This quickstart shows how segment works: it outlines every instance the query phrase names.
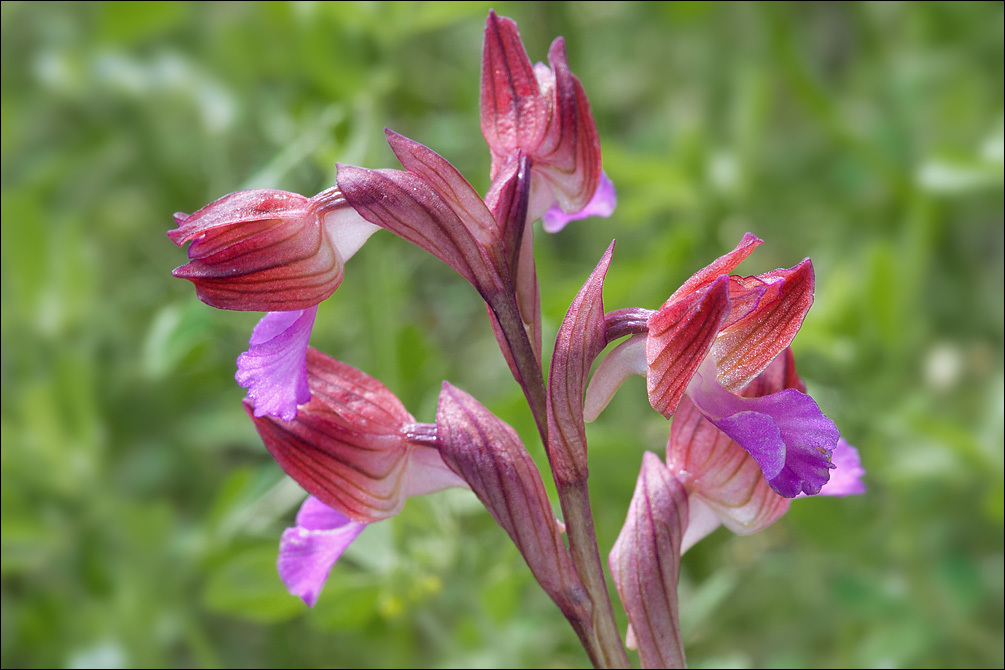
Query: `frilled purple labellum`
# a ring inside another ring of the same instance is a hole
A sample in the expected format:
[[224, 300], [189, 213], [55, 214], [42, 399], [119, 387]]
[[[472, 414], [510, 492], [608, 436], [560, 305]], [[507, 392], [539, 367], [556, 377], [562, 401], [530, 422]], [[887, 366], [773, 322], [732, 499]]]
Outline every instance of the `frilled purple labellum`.
[[285, 530], [281, 537], [277, 568], [281, 578], [291, 594], [300, 597], [309, 607], [313, 607], [331, 570], [346, 549], [359, 535], [367, 524], [354, 521], [310, 495], [302, 505], [296, 517], [296, 525]]
[[[755, 455], [721, 430], [686, 395], [674, 416], [667, 448], [667, 466], [688, 492], [690, 517], [681, 550], [686, 550], [721, 524], [738, 534], [746, 535], [768, 527], [789, 509], [790, 497], [784, 497], [773, 489]], [[763, 372], [734, 397], [741, 401], [758, 401], [788, 393], [803, 394], [806, 388], [796, 373], [791, 349], [787, 349]], [[864, 471], [860, 466], [857, 450], [838, 439], [831, 453], [829, 478], [817, 494], [841, 496], [864, 492], [865, 488], [861, 481]], [[810, 423], [820, 422], [819, 431], [827, 434], [829, 419], [811, 416]], [[804, 449], [806, 445], [796, 444], [795, 449]]]
[[815, 495], [829, 479], [832, 453], [840, 435], [834, 423], [822, 413], [811, 397], [794, 389], [787, 389], [765, 396], [747, 398], [730, 393], [716, 381], [714, 367], [707, 365], [698, 371], [688, 389], [688, 394], [702, 415], [754, 457], [771, 487], [782, 496], [791, 498], [799, 494]]

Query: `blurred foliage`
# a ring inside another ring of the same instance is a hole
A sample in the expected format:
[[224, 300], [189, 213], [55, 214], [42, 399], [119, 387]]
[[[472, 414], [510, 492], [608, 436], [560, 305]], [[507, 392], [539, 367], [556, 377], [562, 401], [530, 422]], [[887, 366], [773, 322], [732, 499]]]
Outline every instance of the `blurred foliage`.
[[[174, 210], [192, 211], [234, 189], [274, 186], [310, 195], [333, 183], [336, 162], [394, 167], [380, 129], [384, 124], [437, 149], [484, 191], [488, 164], [477, 115], [481, 31], [488, 3], [2, 3], [2, 15], [2, 665], [8, 667], [267, 666], [582, 667], [587, 663], [570, 628], [529, 576], [513, 546], [469, 494], [453, 492], [410, 501], [402, 516], [369, 528], [335, 569], [314, 611], [286, 594], [274, 570], [277, 541], [303, 495], [270, 460], [242, 409], [232, 370], [258, 315], [213, 311], [168, 272], [185, 258], [165, 237]], [[817, 275], [816, 303], [794, 345], [801, 371], [819, 402], [864, 456], [869, 493], [858, 498], [801, 500], [769, 530], [744, 539], [720, 530], [686, 555], [681, 578], [683, 625], [688, 658], [695, 667], [1002, 667], [1003, 661], [1003, 13], [1002, 3], [499, 3], [495, 9], [518, 20], [532, 60], [543, 59], [553, 36], [566, 36], [571, 64], [589, 94], [620, 205], [612, 220], [589, 220], [536, 240], [547, 340], [612, 236], [619, 240], [606, 289], [607, 307], [657, 306], [688, 276], [752, 230], [767, 241], [741, 269], [750, 274], [813, 257]], [[471, 391], [516, 428], [540, 458], [531, 418], [496, 349], [476, 293], [425, 253], [380, 233], [350, 262], [344, 286], [320, 309], [312, 343], [385, 381], [420, 420], [432, 420], [442, 378]], [[644, 449], [662, 451], [668, 425], [647, 406], [640, 378], [630, 383], [590, 431], [592, 491], [603, 552], [618, 535]]]

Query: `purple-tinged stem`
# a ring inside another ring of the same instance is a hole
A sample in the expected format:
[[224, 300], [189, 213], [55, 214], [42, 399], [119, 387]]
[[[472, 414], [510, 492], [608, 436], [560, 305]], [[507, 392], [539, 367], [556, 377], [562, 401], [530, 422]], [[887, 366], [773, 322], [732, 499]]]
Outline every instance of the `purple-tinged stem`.
[[[589, 498], [587, 482], [585, 476], [581, 481], [565, 483], [556, 481], [573, 562], [592, 603], [592, 618], [587, 628], [589, 635], [584, 636], [585, 631], [570, 618], [589, 656], [596, 667], [609, 668], [626, 668], [630, 666], [615, 620], [601, 562]], [[522, 321], [515, 299], [511, 294], [500, 294], [489, 303], [499, 322], [516, 368], [520, 375], [518, 379], [533, 414], [544, 445], [548, 445], [547, 394], [542, 372]], [[556, 469], [549, 457], [553, 477]]]
[[590, 503], [587, 483], [585, 479], [578, 483], [558, 485], [558, 491], [573, 561], [582, 582], [593, 604], [592, 632], [595, 637], [594, 643], [599, 647], [600, 660], [591, 656], [596, 667], [609, 668], [630, 668], [628, 658], [615, 620], [600, 557]]
[[520, 384], [534, 417], [543, 444], [548, 444], [547, 398], [542, 371], [531, 343], [525, 329], [513, 291], [493, 295], [488, 302], [500, 325], [518, 374], [516, 381]]
[[605, 314], [605, 330], [608, 344], [623, 337], [648, 332], [648, 319], [655, 312], [651, 310], [640, 308], [623, 308]]

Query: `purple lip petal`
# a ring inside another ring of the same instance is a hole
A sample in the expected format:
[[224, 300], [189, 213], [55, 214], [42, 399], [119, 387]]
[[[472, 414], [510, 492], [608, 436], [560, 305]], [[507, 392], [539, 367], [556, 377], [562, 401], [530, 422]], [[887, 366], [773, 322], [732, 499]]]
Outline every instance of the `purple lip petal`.
[[761, 397], [747, 398], [733, 395], [715, 381], [714, 372], [706, 369], [699, 372], [688, 389], [688, 394], [702, 414], [754, 457], [772, 488], [782, 496], [791, 498], [801, 493], [814, 496], [828, 480], [833, 466], [830, 457], [838, 442], [839, 433], [833, 422], [823, 415], [811, 397], [792, 388]]
[[249, 350], [239, 356], [237, 360], [238, 369], [235, 378], [240, 385], [248, 389], [247, 398], [254, 404], [254, 415], [258, 417], [269, 415], [275, 416], [284, 421], [292, 421], [297, 415], [297, 405], [308, 402], [310, 398], [305, 362], [307, 347], [317, 310], [316, 306], [303, 310], [267, 313], [256, 326], [249, 342]]
[[310, 495], [303, 504], [297, 516], [297, 525], [286, 529], [282, 535], [277, 566], [279, 574], [290, 593], [301, 598], [309, 607], [313, 607], [332, 568], [344, 551], [358, 536], [367, 524], [354, 522]]
[[602, 173], [596, 190], [593, 196], [584, 208], [576, 212], [567, 214], [557, 204], [548, 209], [543, 218], [543, 226], [545, 231], [549, 233], [556, 233], [560, 231], [569, 223], [573, 221], [595, 216], [604, 217], [610, 217], [616, 208], [617, 196], [613, 182], [608, 178], [606, 174]]
[[860, 480], [866, 473], [861, 463], [858, 450], [840, 438], [832, 454], [832, 459], [835, 469], [831, 471], [829, 481], [819, 490], [819, 495], [835, 496], [839, 497], [862, 494], [866, 492], [865, 484]]

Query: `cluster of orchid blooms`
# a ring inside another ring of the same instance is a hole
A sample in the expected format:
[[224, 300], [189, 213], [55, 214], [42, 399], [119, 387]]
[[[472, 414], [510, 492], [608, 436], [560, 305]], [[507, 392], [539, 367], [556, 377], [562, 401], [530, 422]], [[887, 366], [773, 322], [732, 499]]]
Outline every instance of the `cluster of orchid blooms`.
[[[672, 421], [664, 460], [647, 451], [624, 526], [609, 556], [608, 566], [630, 623], [627, 639], [645, 667], [684, 667], [676, 594], [681, 553], [721, 524], [742, 535], [763, 529], [785, 513], [792, 498], [805, 495], [845, 495], [864, 492], [858, 455], [804, 390], [789, 346], [813, 300], [814, 275], [810, 261], [751, 277], [729, 274], [762, 242], [752, 234], [689, 279], [657, 310], [630, 308], [606, 312], [601, 294], [615, 243], [609, 247], [571, 305], [559, 329], [546, 382], [542, 367], [540, 299], [534, 260], [532, 224], [540, 218], [547, 233], [558, 233], [571, 219], [612, 215], [615, 189], [602, 170], [597, 131], [581, 83], [570, 71], [561, 37], [549, 48], [548, 64], [530, 64], [514, 21], [489, 13], [485, 31], [481, 87], [481, 127], [491, 153], [491, 186], [483, 199], [446, 159], [424, 146], [388, 130], [386, 139], [405, 170], [375, 170], [339, 164], [336, 185], [311, 198], [272, 189], [233, 192], [190, 215], [177, 214], [171, 240], [189, 244], [189, 262], [173, 273], [195, 283], [199, 299], [217, 308], [268, 312], [253, 330], [249, 350], [238, 357], [237, 381], [248, 390], [243, 404], [278, 465], [310, 494], [280, 542], [278, 570], [290, 591], [312, 606], [336, 560], [367, 525], [398, 514], [408, 497], [454, 487], [470, 488], [516, 544], [535, 577], [567, 617], [596, 667], [627, 667], [625, 644], [616, 626], [590, 512], [585, 421], [596, 418], [629, 374], [645, 375], [651, 406]], [[432, 253], [468, 281], [484, 299], [494, 334], [536, 420], [558, 492], [564, 522], [557, 521], [537, 467], [515, 431], [468, 394], [444, 381], [434, 423], [420, 423], [380, 381], [307, 345], [318, 305], [340, 286], [346, 261], [381, 227]], [[591, 367], [611, 343], [623, 340], [605, 356], [590, 379]]]

